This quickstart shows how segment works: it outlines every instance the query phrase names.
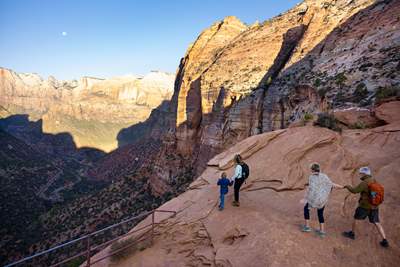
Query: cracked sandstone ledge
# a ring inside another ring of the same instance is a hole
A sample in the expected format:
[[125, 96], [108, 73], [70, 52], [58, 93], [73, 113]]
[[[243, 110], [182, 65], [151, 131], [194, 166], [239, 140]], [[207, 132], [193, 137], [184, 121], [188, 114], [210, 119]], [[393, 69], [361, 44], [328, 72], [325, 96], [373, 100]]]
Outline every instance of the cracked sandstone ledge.
[[[189, 190], [178, 197], [164, 204], [160, 209], [177, 210], [177, 216], [168, 220], [158, 232], [154, 246], [138, 252], [119, 262], [116, 266], [244, 266], [250, 263], [254, 266], [278, 266], [306, 265], [309, 261], [319, 265], [344, 266], [358, 266], [359, 260], [368, 267], [378, 264], [394, 265], [400, 252], [398, 245], [400, 234], [397, 230], [400, 214], [386, 215], [400, 203], [396, 186], [396, 177], [400, 174], [397, 167], [400, 162], [400, 124], [397, 116], [388, 124], [374, 129], [354, 130], [344, 130], [341, 135], [324, 128], [308, 126], [286, 129], [278, 133], [273, 132], [254, 136], [239, 143], [232, 149], [217, 156], [221, 161], [229, 162], [236, 153], [244, 151], [244, 147], [255, 143], [264, 145], [247, 156], [246, 161], [251, 169], [251, 176], [241, 192], [241, 207], [237, 208], [230, 206], [232, 191], [226, 196], [227, 206], [222, 213], [215, 209], [218, 202], [218, 189], [216, 182], [222, 170], [210, 166], [194, 183], [196, 190]], [[303, 196], [302, 187], [307, 180], [309, 163], [319, 161], [324, 172], [328, 174], [334, 182], [342, 184], [355, 184], [358, 179], [354, 170], [365, 164], [371, 165], [375, 175], [385, 186], [387, 197], [381, 209], [385, 226], [393, 244], [390, 254], [374, 245], [378, 238], [367, 223], [360, 226], [361, 236], [353, 245], [341, 238], [339, 232], [347, 228], [358, 198], [343, 191], [333, 191], [327, 210], [329, 236], [324, 240], [302, 234], [298, 230], [297, 225], [302, 221], [300, 200]], [[376, 258], [365, 260], [359, 256], [374, 252]], [[233, 172], [233, 167], [228, 168], [224, 169], [230, 176]], [[370, 242], [371, 246], [367, 247], [358, 245], [364, 242]], [[387, 113], [389, 106], [381, 106], [382, 110]], [[149, 222], [148, 218], [136, 227], [139, 227]], [[396, 132], [385, 132], [387, 128], [396, 129]], [[312, 251], [316, 250], [321, 253], [317, 258]], [[109, 266], [106, 261], [101, 266]], [[391, 103], [391, 111], [395, 104]]]

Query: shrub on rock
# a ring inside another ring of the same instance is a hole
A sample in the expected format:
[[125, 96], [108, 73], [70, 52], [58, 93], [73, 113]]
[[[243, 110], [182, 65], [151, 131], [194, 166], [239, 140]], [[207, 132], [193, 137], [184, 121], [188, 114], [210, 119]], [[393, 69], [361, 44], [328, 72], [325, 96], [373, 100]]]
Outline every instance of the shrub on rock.
[[333, 114], [325, 113], [319, 113], [318, 116], [317, 120], [314, 123], [315, 127], [316, 126], [324, 127], [335, 131], [341, 132], [341, 128], [339, 126], [338, 128], [338, 123], [336, 119]]

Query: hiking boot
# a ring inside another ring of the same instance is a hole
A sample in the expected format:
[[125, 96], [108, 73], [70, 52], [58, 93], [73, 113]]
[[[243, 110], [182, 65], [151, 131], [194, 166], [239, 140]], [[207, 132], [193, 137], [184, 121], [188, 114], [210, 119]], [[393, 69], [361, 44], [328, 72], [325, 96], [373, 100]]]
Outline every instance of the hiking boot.
[[346, 232], [344, 232], [342, 233], [344, 237], [350, 238], [350, 239], [354, 240], [355, 239], [355, 235], [354, 232], [350, 231]]
[[388, 248], [389, 246], [389, 244], [387, 240], [386, 239], [382, 239], [384, 240], [380, 241], [380, 245], [385, 248]]
[[326, 232], [320, 230], [316, 230], [316, 234], [320, 237], [322, 238], [326, 236]]
[[240, 206], [240, 203], [236, 201], [234, 201], [233, 200], [232, 205], [238, 207]]
[[308, 226], [302, 226], [301, 231], [304, 232], [311, 232], [311, 228]]

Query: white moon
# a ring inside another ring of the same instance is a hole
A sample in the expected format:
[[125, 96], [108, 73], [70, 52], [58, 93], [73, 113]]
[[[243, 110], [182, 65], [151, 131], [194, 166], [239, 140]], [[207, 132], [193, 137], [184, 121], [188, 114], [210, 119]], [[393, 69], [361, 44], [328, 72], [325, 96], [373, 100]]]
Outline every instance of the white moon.
[[67, 32], [63, 31], [62, 34], [62, 36], [67, 36]]

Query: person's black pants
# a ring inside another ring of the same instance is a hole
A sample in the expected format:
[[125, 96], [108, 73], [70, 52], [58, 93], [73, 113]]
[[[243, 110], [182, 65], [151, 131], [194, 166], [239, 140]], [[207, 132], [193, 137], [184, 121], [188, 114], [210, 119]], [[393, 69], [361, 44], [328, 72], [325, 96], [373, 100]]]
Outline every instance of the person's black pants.
[[[322, 209], [317, 209], [317, 211], [319, 223], [324, 223], [324, 215], [323, 217], [324, 209], [325, 207], [320, 208]], [[309, 206], [308, 203], [304, 206], [304, 216], [305, 220], [310, 220]]]
[[239, 194], [240, 188], [242, 185], [244, 181], [244, 179], [242, 178], [238, 179], [235, 179], [234, 188], [234, 199], [235, 201], [239, 202]]

